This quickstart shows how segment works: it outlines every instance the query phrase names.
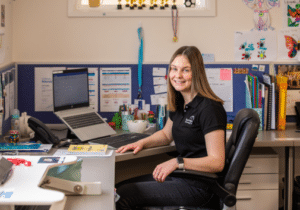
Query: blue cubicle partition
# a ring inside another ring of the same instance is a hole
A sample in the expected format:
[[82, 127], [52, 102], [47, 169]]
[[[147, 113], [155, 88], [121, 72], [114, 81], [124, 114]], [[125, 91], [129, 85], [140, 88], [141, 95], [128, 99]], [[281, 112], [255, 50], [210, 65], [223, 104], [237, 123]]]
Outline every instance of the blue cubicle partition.
[[[138, 64], [119, 65], [85, 64], [80, 65], [80, 64], [73, 65], [67, 64], [56, 64], [58, 65], [50, 64], [18, 64], [18, 107], [21, 112], [25, 112], [29, 115], [37, 118], [45, 123], [57, 124], [62, 122], [51, 112], [36, 112], [34, 109], [35, 105], [34, 104], [34, 69], [37, 67], [66, 67], [71, 68], [86, 67], [90, 68], [95, 67], [99, 68], [110, 67], [130, 67], [132, 71], [132, 104], [137, 97], [138, 91], [138, 81], [137, 77], [138, 73]], [[245, 82], [244, 84], [245, 74], [233, 74], [233, 112], [228, 112], [228, 121], [233, 120], [236, 114], [240, 109], [245, 108]], [[142, 89], [143, 95], [143, 99], [145, 99], [147, 104], [151, 104], [150, 95], [154, 94], [152, 70], [154, 68], [168, 68], [168, 64], [143, 64], [143, 84]], [[205, 68], [247, 68], [251, 74], [258, 76], [259, 80], [262, 81], [262, 75], [269, 72], [269, 66], [265, 64], [265, 72], [261, 72], [257, 70], [252, 70], [252, 64], [206, 64]], [[98, 112], [101, 116], [107, 118], [109, 122], [115, 113], [109, 112]], [[150, 109], [156, 113], [156, 106], [151, 105]], [[100, 103], [100, 95], [99, 97], [99, 105]]]
[[[15, 63], [11, 63], [11, 64], [5, 66], [1, 68], [0, 67], [0, 71], [2, 82], [2, 88], [1, 86], [2, 93], [3, 105], [2, 103], [3, 109], [2, 130], [2, 135], [0, 135], [1, 137], [8, 133], [11, 127], [11, 119], [10, 112], [7, 120], [5, 120], [6, 116], [5, 115], [5, 104], [8, 103], [4, 100], [3, 87], [4, 82], [9, 83], [13, 81], [16, 81], [15, 70]], [[5, 77], [3, 82], [2, 76], [2, 73], [4, 73], [11, 70], [12, 70], [10, 75], [7, 75], [6, 78]], [[15, 87], [14, 89], [14, 94], [16, 94]], [[12, 106], [15, 107], [15, 104]], [[16, 97], [15, 98], [16, 100]]]

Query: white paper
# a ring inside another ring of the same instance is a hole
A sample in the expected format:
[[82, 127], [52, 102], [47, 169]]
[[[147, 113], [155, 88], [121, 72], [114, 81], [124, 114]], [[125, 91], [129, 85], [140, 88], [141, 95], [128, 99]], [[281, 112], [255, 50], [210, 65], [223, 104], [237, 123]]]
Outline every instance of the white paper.
[[290, 11], [297, 9], [297, 4], [300, 4], [300, 1], [298, 0], [284, 0], [282, 8], [283, 10], [283, 19], [282, 17], [283, 23], [283, 28], [300, 28], [299, 13], [295, 12], [292, 14], [288, 15], [289, 13], [288, 9], [290, 8]]
[[259, 71], [261, 72], [265, 72], [265, 65], [259, 65]]
[[167, 73], [166, 69], [167, 68], [153, 68], [153, 76], [166, 76], [166, 71]]
[[[291, 28], [292, 29], [288, 28], [287, 29], [283, 29], [279, 31], [278, 32], [278, 59], [281, 60], [297, 60], [298, 58], [299, 51], [296, 50], [295, 47], [300, 39], [300, 28], [295, 29]], [[295, 53], [293, 57], [292, 55], [292, 51], [293, 52]], [[290, 43], [293, 42], [294, 44]]]
[[158, 105], [159, 103], [159, 98], [163, 98], [161, 97], [167, 98], [167, 94], [166, 93], [164, 94], [158, 94], [150, 95], [151, 103], [151, 105]]
[[132, 87], [131, 78], [131, 68], [100, 68], [100, 97], [101, 95], [100, 104], [100, 112], [119, 112], [119, 106], [125, 104], [131, 104], [131, 91]]
[[166, 85], [167, 83], [167, 79], [166, 81], [165, 77], [153, 77], [153, 85]]
[[9, 87], [10, 85], [9, 89], [10, 93], [9, 97], [11, 98], [9, 98], [10, 102], [10, 115], [11, 115], [14, 108], [14, 104], [15, 100], [14, 100], [15, 84], [14, 80], [15, 70], [13, 69], [7, 72], [9, 72]]
[[6, 39], [5, 34], [1, 34], [0, 37], [2, 43], [0, 49], [0, 64], [4, 62], [6, 51], [7, 45], [6, 47], [7, 43], [6, 45]]
[[215, 60], [214, 54], [202, 54], [203, 59], [204, 63], [209, 62], [214, 62]]
[[239, 31], [235, 32], [234, 45], [235, 61], [273, 61], [277, 60], [277, 53], [276, 36], [276, 32], [274, 31], [248, 31], [244, 32]]
[[156, 85], [158, 86], [154, 86], [154, 93], [157, 94], [159, 93], [163, 93], [167, 92], [167, 85]]
[[[3, 113], [0, 113], [0, 128], [2, 128], [3, 124]], [[2, 135], [2, 129], [0, 129], [0, 135]], [[2, 101], [2, 100], [1, 99], [1, 101]]]
[[36, 67], [35, 70], [35, 110], [36, 112], [53, 111], [53, 101], [52, 76], [52, 72], [58, 70], [66, 70], [66, 67]]
[[224, 107], [227, 113], [228, 112], [233, 112], [233, 92], [232, 73], [232, 69], [230, 69], [231, 71], [231, 79], [229, 80], [221, 80], [220, 77], [220, 73], [221, 69], [219, 68], [207, 68], [206, 71], [207, 78], [211, 88], [215, 94], [223, 100], [224, 100]]
[[98, 68], [88, 68], [88, 72], [89, 86], [89, 93], [90, 107], [92, 107], [97, 113], [98, 111]]
[[9, 85], [9, 76], [8, 72], [4, 72], [3, 74], [2, 72], [2, 83], [4, 87], [3, 90], [4, 95], [5, 111], [5, 119], [3, 120], [7, 120], [10, 116], [10, 102], [9, 98], [10, 94]]

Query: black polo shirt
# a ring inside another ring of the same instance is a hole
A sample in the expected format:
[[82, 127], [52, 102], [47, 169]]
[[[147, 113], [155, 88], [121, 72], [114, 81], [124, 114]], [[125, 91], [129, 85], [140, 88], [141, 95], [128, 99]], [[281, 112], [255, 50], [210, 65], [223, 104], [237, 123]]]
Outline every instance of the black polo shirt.
[[[181, 105], [182, 109], [178, 108], [176, 112], [170, 112], [170, 119], [173, 121], [172, 134], [177, 150], [182, 157], [194, 158], [207, 156], [204, 136], [208, 133], [218, 129], [224, 130], [226, 135], [226, 131], [227, 117], [226, 112], [222, 104], [211, 99], [199, 96], [196, 96], [192, 101], [183, 108], [183, 104]], [[225, 145], [225, 138], [224, 143]]]

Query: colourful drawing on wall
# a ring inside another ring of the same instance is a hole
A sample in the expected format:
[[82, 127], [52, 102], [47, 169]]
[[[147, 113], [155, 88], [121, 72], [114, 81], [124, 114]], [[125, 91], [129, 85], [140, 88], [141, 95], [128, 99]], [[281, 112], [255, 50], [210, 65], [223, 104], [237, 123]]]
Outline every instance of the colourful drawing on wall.
[[288, 10], [286, 11], [287, 17], [287, 26], [290, 27], [299, 27], [300, 19], [300, 0], [299, 3], [286, 3], [285, 8]]
[[246, 32], [235, 32], [235, 45], [234, 49], [235, 57], [235, 61], [275, 61], [277, 58], [276, 31], [248, 31]]
[[278, 59], [283, 60], [296, 60], [298, 56], [299, 52], [298, 46], [298, 42], [300, 37], [300, 28], [288, 28], [278, 31], [278, 38], [277, 36], [278, 44]]
[[289, 50], [288, 55], [290, 58], [294, 58], [297, 54], [298, 48], [298, 44], [297, 42], [293, 37], [285, 35], [284, 38], [285, 36], [286, 46], [288, 50]]
[[249, 8], [253, 9], [254, 13], [254, 19], [255, 27], [250, 31], [254, 30], [263, 31], [267, 31], [268, 29], [273, 30], [275, 29], [271, 26], [271, 25], [269, 13], [269, 10], [273, 8], [274, 7], [279, 7], [280, 5], [280, 1], [278, 0], [242, 0]]

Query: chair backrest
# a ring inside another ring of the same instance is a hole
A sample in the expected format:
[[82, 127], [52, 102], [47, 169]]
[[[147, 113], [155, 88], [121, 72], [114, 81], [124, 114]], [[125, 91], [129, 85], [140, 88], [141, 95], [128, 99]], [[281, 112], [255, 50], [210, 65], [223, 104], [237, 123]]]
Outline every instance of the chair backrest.
[[238, 183], [245, 166], [248, 159], [258, 133], [259, 126], [260, 122], [259, 116], [255, 110], [246, 108], [239, 111], [234, 119], [232, 133], [229, 139], [226, 144], [225, 153], [226, 158], [225, 167], [222, 173], [223, 175], [222, 186], [228, 190], [235, 195], [237, 190]]

